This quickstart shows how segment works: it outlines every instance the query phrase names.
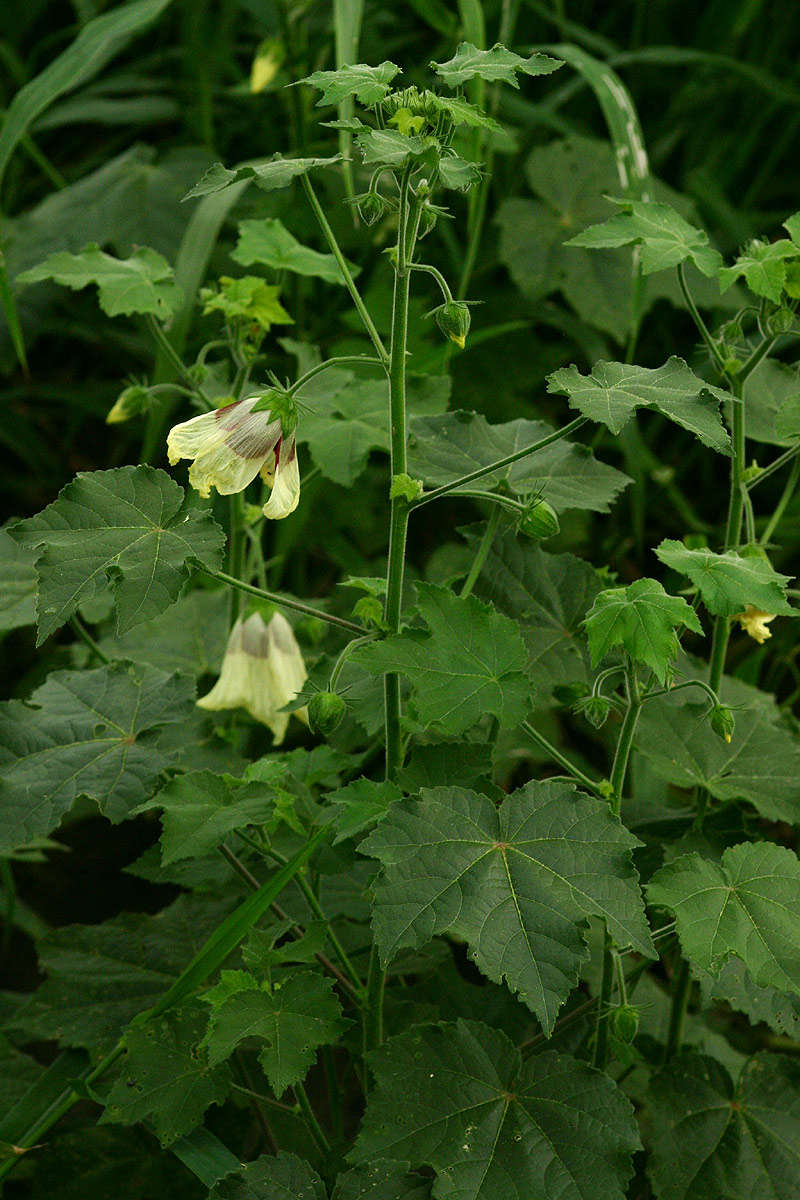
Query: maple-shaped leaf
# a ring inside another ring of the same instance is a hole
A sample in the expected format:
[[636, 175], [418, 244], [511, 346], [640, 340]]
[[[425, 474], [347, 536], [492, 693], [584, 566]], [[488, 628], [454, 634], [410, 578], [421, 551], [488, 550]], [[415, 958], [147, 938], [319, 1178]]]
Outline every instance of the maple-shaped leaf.
[[120, 634], [164, 611], [178, 596], [188, 576], [188, 561], [194, 557], [209, 568], [219, 568], [225, 537], [208, 512], [184, 500], [184, 489], [164, 471], [147, 466], [127, 467], [81, 474], [63, 488], [57, 499], [37, 515], [15, 524], [9, 531], [20, 544], [37, 549], [39, 645], [75, 613], [76, 609], [111, 583], [117, 616], [116, 629]]
[[245, 1038], [253, 1038], [262, 1043], [258, 1058], [273, 1090], [279, 1096], [289, 1087], [303, 1080], [314, 1061], [318, 1047], [336, 1042], [346, 1026], [338, 999], [332, 989], [333, 981], [313, 972], [292, 970], [273, 975], [272, 982], [260, 982], [247, 972], [228, 972], [235, 978], [212, 990], [203, 997], [213, 1006], [208, 1028], [202, 1044], [208, 1049], [209, 1062], [213, 1065], [226, 1060]]
[[427, 153], [431, 147], [430, 139], [410, 134], [404, 134], [395, 129], [379, 129], [365, 128], [357, 133], [355, 139], [356, 145], [361, 153], [365, 165], [374, 166], [381, 165], [397, 169]]
[[341, 155], [336, 155], [326, 158], [286, 158], [277, 153], [273, 158], [246, 163], [228, 170], [222, 163], [215, 163], [208, 169], [199, 181], [185, 196], [185, 200], [216, 193], [242, 181], [252, 181], [262, 190], [269, 191], [286, 187], [296, 179], [315, 169], [335, 165], [341, 161]]
[[709, 245], [707, 234], [693, 226], [669, 205], [653, 201], [635, 200], [619, 200], [622, 211], [601, 223], [590, 226], [564, 244], [595, 249], [609, 249], [631, 244], [641, 245], [641, 267], [645, 275], [672, 267], [689, 258], [706, 277], [718, 276], [722, 265], [721, 253]]
[[146, 1120], [151, 1122], [163, 1146], [168, 1146], [200, 1124], [207, 1108], [213, 1104], [222, 1104], [228, 1094], [231, 1078], [227, 1064], [211, 1066], [197, 1043], [201, 1027], [197, 1012], [191, 1010], [180, 1010], [129, 1028], [125, 1035], [126, 1054], [121, 1074], [116, 1080], [108, 1096], [100, 1123], [133, 1124]]
[[[291, 1153], [281, 1150], [275, 1155], [263, 1155], [218, 1182], [207, 1200], [327, 1200], [328, 1191], [319, 1175], [308, 1162]], [[429, 1200], [431, 1180], [407, 1169], [407, 1164], [377, 1158], [362, 1166], [356, 1166], [338, 1175], [330, 1200]]]
[[708, 612], [723, 616], [733, 616], [743, 612], [748, 604], [768, 613], [795, 615], [796, 611], [786, 599], [786, 589], [792, 578], [776, 572], [766, 557], [759, 554], [744, 554], [734, 551], [715, 553], [708, 549], [690, 549], [678, 541], [666, 539], [654, 550], [661, 561], [688, 577], [698, 589]]
[[431, 66], [448, 87], [457, 87], [466, 82], [477, 77], [490, 82], [505, 82], [518, 89], [517, 72], [529, 75], [548, 75], [563, 66], [562, 61], [541, 53], [534, 53], [525, 59], [498, 43], [488, 50], [482, 50], [468, 42], [461, 42], [452, 59], [442, 63], [432, 62]]
[[746, 1014], [752, 1025], [767, 1024], [777, 1033], [789, 1037], [794, 1041], [800, 1040], [800, 990], [790, 993], [778, 991], [775, 987], [756, 985], [741, 959], [730, 957], [716, 975], [693, 969], [699, 980], [704, 1006], [713, 1001], [724, 1001], [735, 1010]]
[[64, 251], [51, 255], [41, 264], [24, 272], [16, 278], [18, 283], [28, 284], [51, 280], [79, 291], [92, 283], [97, 286], [100, 306], [109, 316], [140, 314], [149, 314], [164, 320], [175, 314], [181, 302], [181, 292], [174, 280], [174, 272], [162, 255], [149, 248], [138, 248], [126, 259], [118, 259], [104, 252], [96, 244], [88, 244], [81, 252], [74, 254]]
[[322, 91], [322, 96], [317, 102], [317, 106], [337, 105], [348, 97], [353, 97], [360, 103], [366, 106], [377, 104], [387, 95], [391, 83], [401, 70], [396, 64], [387, 60], [374, 67], [362, 63], [345, 65], [335, 70], [325, 70], [317, 71], [297, 82], [305, 83]]
[[582, 793], [569, 783], [531, 782], [505, 798], [499, 808], [487, 797], [459, 787], [423, 789], [420, 801], [396, 804], [361, 845], [360, 852], [379, 859], [384, 867], [375, 889], [373, 930], [384, 962], [390, 962], [403, 946], [419, 947], [438, 934], [449, 933], [466, 941], [476, 965], [494, 982], [506, 981], [536, 1014], [548, 1034], [552, 1031], [557, 1011], [577, 982], [579, 968], [589, 955], [583, 937], [588, 916], [604, 917], [617, 943], [652, 955], [652, 945], [630, 851], [639, 843], [610, 812], [607, 804]]
[[0, 707], [0, 730], [2, 734], [0, 797], [0, 847], [11, 849], [53, 831], [81, 794], [94, 799], [105, 816], [116, 822], [126, 818], [133, 806], [147, 797], [162, 771], [177, 758], [181, 747], [161, 750], [161, 727], [185, 721], [193, 712], [194, 681], [182, 675], [170, 675], [153, 667], [117, 663], [92, 670], [53, 672], [31, 697], [32, 707], [13, 700]]
[[595, 666], [615, 647], [622, 647], [632, 659], [649, 667], [660, 682], [665, 684], [679, 647], [676, 631], [683, 627], [702, 635], [702, 627], [694, 610], [683, 598], [667, 594], [661, 584], [651, 578], [641, 578], [629, 586], [607, 589], [597, 595], [584, 623], [592, 659]]
[[684, 955], [701, 969], [715, 976], [731, 955], [741, 959], [756, 985], [774, 987], [781, 991], [796, 993], [800, 988], [800, 915], [796, 901], [800, 887], [800, 861], [790, 849], [771, 843], [742, 843], [725, 850], [719, 862], [709, 860], [696, 853], [681, 856], [657, 871], [647, 888], [649, 903], [669, 908], [675, 915], [678, 935]]
[[[345, 281], [334, 255], [322, 253], [301, 244], [277, 218], [256, 219], [239, 222], [239, 235], [237, 245], [230, 255], [234, 260], [245, 266], [259, 264], [281, 271], [287, 270], [300, 275], [319, 278], [331, 283], [343, 285]], [[360, 268], [354, 264], [348, 264], [351, 276], [357, 276]]]
[[438, 1200], [497, 1200], [501, 1197], [547, 1200], [623, 1199], [632, 1170], [631, 1157], [640, 1144], [630, 1103], [609, 1077], [568, 1055], [546, 1052], [532, 1056], [523, 1064], [518, 1050], [503, 1033], [476, 1022], [462, 1021], [419, 1027], [395, 1037], [369, 1056], [377, 1084], [369, 1097], [361, 1131], [350, 1157], [357, 1163], [367, 1163], [378, 1156], [432, 1167], [437, 1174], [433, 1192]]
[[648, 1125], [651, 1130], [651, 1153], [648, 1169], [658, 1200], [720, 1200], [729, 1197], [771, 1200], [792, 1200], [800, 1188], [800, 1065], [790, 1056], [760, 1052], [744, 1064], [736, 1084], [720, 1061], [695, 1054], [683, 1054], [652, 1076], [647, 1103]]
[[719, 414], [720, 402], [733, 402], [729, 393], [707, 383], [692, 372], [684, 360], [673, 356], [661, 367], [653, 369], [616, 362], [597, 362], [588, 376], [582, 376], [575, 365], [552, 372], [546, 379], [549, 392], [567, 395], [571, 406], [593, 420], [605, 424], [615, 435], [620, 432], [638, 407], [654, 409], [697, 436], [704, 444], [722, 453], [729, 453], [729, 438]]
[[390, 781], [376, 781], [360, 777], [343, 787], [327, 794], [326, 801], [333, 806], [337, 834], [334, 844], [355, 836], [382, 820], [393, 804], [400, 799], [402, 794], [399, 788]]
[[446, 588], [426, 583], [416, 584], [417, 608], [429, 631], [406, 629], [381, 641], [358, 648], [351, 658], [373, 672], [397, 672], [408, 676], [412, 684], [415, 716], [425, 727], [434, 726], [452, 737], [467, 730], [489, 712], [506, 726], [520, 722], [526, 715], [531, 687], [525, 671], [525, 647], [516, 624], [473, 596], [462, 599]]
[[244, 276], [237, 278], [221, 276], [219, 289], [209, 288], [200, 290], [204, 315], [217, 310], [221, 312], [226, 321], [242, 320], [258, 324], [265, 332], [274, 324], [293, 324], [293, 319], [280, 302], [278, 287], [267, 284], [262, 278], [255, 276]]
[[787, 239], [780, 239], [774, 242], [752, 240], [747, 247], [731, 267], [723, 268], [720, 275], [721, 288], [724, 293], [742, 274], [748, 286], [756, 295], [763, 296], [778, 304], [786, 279], [786, 260], [800, 257], [800, 247]]

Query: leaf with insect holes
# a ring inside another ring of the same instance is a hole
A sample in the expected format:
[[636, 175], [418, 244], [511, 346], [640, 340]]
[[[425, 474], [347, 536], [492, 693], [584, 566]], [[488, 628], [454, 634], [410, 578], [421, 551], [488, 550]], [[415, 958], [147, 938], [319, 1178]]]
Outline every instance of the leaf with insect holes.
[[15, 700], [0, 706], [0, 726], [2, 777], [0, 784], [0, 848], [11, 849], [54, 830], [79, 796], [88, 796], [96, 801], [105, 816], [116, 823], [126, 818], [133, 807], [149, 795], [163, 770], [175, 761], [182, 747], [161, 750], [161, 728], [185, 721], [194, 712], [194, 681], [181, 675], [170, 675], [153, 667], [117, 663], [93, 670], [53, 672], [33, 694], [29, 706]]
[[720, 274], [721, 291], [727, 290], [742, 274], [751, 291], [778, 304], [786, 279], [786, 260], [800, 257], [800, 247], [786, 239], [780, 239], [775, 242], [752, 241], [731, 267], [723, 268]]
[[[280, 271], [288, 271], [304, 276], [315, 277], [334, 284], [344, 284], [344, 278], [334, 256], [322, 253], [301, 244], [277, 218], [256, 219], [239, 222], [239, 234], [236, 248], [230, 253], [233, 259], [244, 266], [261, 265]], [[353, 264], [348, 264], [351, 276], [357, 276], [360, 268]]]
[[482, 50], [468, 42], [461, 42], [452, 59], [442, 63], [432, 62], [431, 66], [446, 85], [454, 88], [476, 77], [491, 82], [505, 82], [518, 89], [517, 71], [532, 76], [550, 74], [564, 65], [562, 61], [541, 53], [534, 53], [525, 59], [498, 43], [488, 50]]
[[316, 169], [336, 165], [342, 160], [339, 154], [326, 158], [286, 158], [277, 153], [270, 159], [246, 163], [230, 169], [219, 163], [212, 165], [193, 188], [184, 196], [185, 200], [217, 193], [240, 181], [253, 181], [261, 190], [270, 191], [287, 187], [296, 179]]
[[225, 536], [210, 514], [184, 499], [184, 489], [165, 472], [148, 466], [126, 467], [78, 475], [44, 511], [9, 528], [10, 536], [23, 545], [37, 549], [39, 644], [67, 621], [81, 604], [99, 594], [110, 582], [114, 597], [119, 635], [166, 610], [178, 597], [189, 573], [189, 560], [195, 558], [210, 569], [220, 567]]
[[649, 667], [663, 686], [669, 674], [679, 646], [676, 630], [683, 627], [702, 635], [703, 629], [693, 609], [682, 597], [670, 596], [656, 580], [643, 577], [627, 587], [618, 587], [599, 592], [584, 622], [593, 664], [597, 666], [608, 653], [617, 647], [622, 647], [632, 659]]
[[582, 376], [575, 365], [552, 372], [547, 378], [548, 392], [568, 395], [570, 405], [592, 420], [603, 423], [616, 435], [620, 432], [638, 407], [654, 409], [697, 436], [703, 444], [724, 454], [729, 452], [729, 438], [719, 414], [719, 403], [733, 400], [728, 393], [707, 383], [692, 372], [684, 360], [673, 356], [662, 367], [654, 369], [614, 362], [597, 362], [588, 376]]
[[287, 1088], [302, 1081], [315, 1060], [317, 1048], [337, 1042], [346, 1025], [338, 999], [333, 990], [333, 981], [315, 972], [293, 968], [274, 974], [271, 983], [261, 982], [247, 972], [229, 972], [224, 974], [237, 976], [205, 994], [204, 999], [213, 1006], [203, 1043], [212, 1066], [228, 1058], [245, 1038], [252, 1038], [261, 1043], [258, 1059], [275, 1093], [281, 1096]]
[[462, 1021], [417, 1027], [391, 1039], [368, 1057], [377, 1083], [370, 1094], [360, 1133], [349, 1158], [357, 1163], [367, 1163], [379, 1156], [432, 1167], [436, 1173], [435, 1200], [498, 1200], [502, 1197], [536, 1200], [584, 1200], [592, 1195], [605, 1200], [623, 1200], [632, 1170], [632, 1155], [641, 1146], [630, 1102], [608, 1076], [567, 1055], [550, 1051], [532, 1056], [523, 1064], [520, 1053], [504, 1033], [477, 1022]]
[[800, 774], [800, 743], [792, 732], [776, 722], [775, 715], [759, 704], [734, 707], [735, 727], [730, 744], [714, 733], [706, 717], [708, 705], [685, 703], [678, 705], [667, 697], [648, 700], [640, 716], [635, 735], [635, 747], [658, 776], [679, 787], [688, 788], [699, 786], [721, 801], [747, 800], [767, 819], [797, 824], [800, 820], [800, 794], [797, 787]]
[[800, 861], [790, 849], [769, 842], [739, 844], [725, 850], [719, 862], [704, 859], [697, 853], [683, 855], [658, 870], [647, 887], [648, 902], [674, 911], [682, 951], [693, 965], [716, 976], [731, 955], [741, 959], [756, 985], [774, 987], [780, 991], [796, 993], [800, 988], [800, 913], [796, 904], [800, 882]]
[[89, 244], [79, 253], [57, 252], [38, 265], [17, 276], [17, 283], [28, 284], [51, 280], [79, 291], [93, 283], [97, 286], [100, 306], [109, 316], [147, 314], [165, 320], [176, 313], [182, 298], [181, 291], [175, 282], [172, 268], [160, 254], [149, 248], [138, 248], [126, 259], [118, 259], [104, 252], [96, 244]]
[[748, 604], [766, 612], [794, 616], [796, 612], [786, 599], [786, 589], [792, 578], [775, 572], [767, 558], [759, 554], [747, 555], [732, 551], [715, 553], [708, 549], [690, 549], [678, 541], [666, 539], [654, 550], [658, 558], [668, 566], [687, 576], [698, 589], [708, 611], [714, 615], [733, 616], [743, 612]]
[[194, 1009], [177, 1011], [128, 1029], [125, 1035], [126, 1055], [121, 1074], [111, 1088], [100, 1123], [134, 1124], [147, 1120], [151, 1122], [162, 1146], [168, 1146], [201, 1124], [206, 1108], [223, 1103], [230, 1089], [231, 1077], [227, 1064], [211, 1066], [197, 1044], [202, 1024]]
[[387, 60], [374, 67], [362, 63], [345, 65], [336, 70], [319, 70], [298, 81], [322, 91], [322, 96], [317, 102], [317, 106], [334, 106], [351, 96], [364, 106], [371, 106], [380, 102], [389, 92], [391, 83], [401, 70], [396, 64]]
[[446, 588], [420, 582], [416, 585], [417, 609], [429, 630], [406, 629], [381, 641], [359, 647], [350, 657], [371, 672], [396, 672], [406, 675], [412, 683], [414, 712], [423, 727], [433, 726], [452, 737], [465, 731], [490, 712], [504, 725], [514, 725], [524, 719], [528, 709], [530, 685], [525, 669], [525, 646], [515, 623], [471, 595], [462, 599]]
[[[554, 429], [544, 422], [518, 419], [499, 425], [490, 425], [482, 414], [458, 411], [431, 417], [415, 418], [410, 422], [409, 471], [433, 486], [444, 484], [508, 456], [552, 434]], [[562, 439], [510, 465], [474, 481], [473, 488], [494, 488], [503, 481], [514, 494], [539, 493], [559, 512], [572, 508], [606, 512], [630, 481], [626, 475], [596, 460], [588, 447]]]
[[745, 1063], [735, 1085], [727, 1069], [713, 1058], [684, 1053], [652, 1076], [646, 1107], [651, 1139], [651, 1154], [648, 1168], [657, 1200], [697, 1200], [701, 1198], [746, 1197], [758, 1200], [793, 1200], [800, 1186], [800, 1064], [788, 1056], [759, 1052]]
[[51, 929], [37, 944], [40, 967], [46, 978], [6, 1024], [28, 1040], [52, 1041], [66, 1047], [82, 1047], [99, 1056], [112, 1049], [128, 1023], [159, 1000], [203, 946], [226, 915], [232, 901], [223, 902], [198, 895], [184, 894], [156, 914], [123, 912], [99, 924], [73, 924]]
[[717, 277], [722, 267], [722, 258], [719, 252], [710, 246], [705, 232], [694, 227], [669, 205], [653, 201], [635, 200], [619, 200], [622, 211], [603, 222], [589, 227], [568, 241], [565, 245], [597, 249], [608, 249], [634, 244], [641, 245], [641, 267], [645, 275], [670, 268], [688, 259], [707, 277]]
[[558, 1010], [576, 984], [580, 967], [588, 957], [584, 936], [588, 916], [604, 917], [617, 943], [649, 956], [653, 953], [640, 890], [630, 854], [638, 842], [610, 812], [606, 803], [579, 792], [571, 783], [531, 782], [505, 798], [498, 810], [490, 798], [466, 789], [447, 787], [423, 789], [420, 801], [396, 804], [360, 846], [360, 852], [378, 859], [384, 866], [375, 888], [373, 928], [383, 963], [389, 963], [404, 946], [419, 947], [444, 932], [466, 942], [477, 967], [494, 982], [506, 982], [537, 1015], [546, 1033], [552, 1032]]

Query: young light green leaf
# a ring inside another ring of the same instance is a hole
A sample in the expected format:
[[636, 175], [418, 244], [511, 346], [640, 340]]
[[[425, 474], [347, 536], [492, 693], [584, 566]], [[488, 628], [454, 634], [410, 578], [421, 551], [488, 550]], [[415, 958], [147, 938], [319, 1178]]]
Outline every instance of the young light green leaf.
[[649, 903], [667, 908], [675, 914], [679, 939], [684, 955], [699, 968], [716, 976], [731, 955], [741, 959], [756, 985], [774, 987], [783, 992], [800, 991], [800, 917], [796, 901], [800, 884], [800, 861], [790, 849], [771, 843], [742, 843], [725, 850], [719, 863], [702, 858], [698, 853], [684, 855], [658, 870], [647, 888]]
[[800, 257], [800, 247], [785, 238], [772, 243], [756, 240], [751, 241], [745, 250], [731, 267], [723, 268], [720, 274], [720, 284], [723, 292], [729, 288], [740, 276], [744, 275], [748, 287], [757, 295], [766, 297], [776, 303], [779, 303], [786, 278], [786, 259]]
[[208, 513], [184, 503], [184, 490], [165, 472], [148, 466], [128, 467], [81, 474], [61, 491], [58, 498], [40, 513], [11, 527], [11, 535], [23, 545], [39, 548], [37, 563], [38, 582], [39, 645], [68, 619], [84, 601], [96, 595], [109, 581], [114, 593], [118, 634], [163, 612], [177, 598], [188, 576], [188, 559], [195, 558], [208, 567], [219, 568], [225, 536]]
[[636, 733], [635, 747], [660, 777], [679, 787], [703, 787], [720, 801], [747, 800], [768, 820], [796, 823], [800, 822], [800, 797], [797, 790], [800, 773], [800, 745], [796, 737], [776, 722], [775, 716], [762, 705], [753, 704], [735, 709], [735, 730], [730, 745], [716, 735], [705, 718], [705, 706], [690, 704], [677, 705], [666, 698], [655, 698], [647, 703], [641, 714]]
[[270, 159], [247, 163], [228, 169], [218, 162], [208, 169], [199, 181], [186, 195], [184, 199], [200, 197], [221, 191], [240, 181], [252, 181], [262, 190], [269, 191], [286, 187], [295, 179], [315, 169], [335, 165], [341, 161], [341, 155], [336, 155], [326, 158], [285, 158], [277, 153]]
[[722, 453], [729, 453], [729, 438], [719, 415], [719, 402], [733, 400], [728, 393], [707, 383], [692, 372], [684, 360], [673, 356], [661, 368], [651, 369], [623, 363], [597, 362], [589, 376], [582, 376], [576, 367], [561, 368], [547, 377], [549, 392], [568, 395], [570, 405], [591, 419], [605, 424], [613, 433], [618, 434], [636, 409], [641, 407], [654, 409], [694, 434], [706, 445]]
[[454, 57], [443, 63], [432, 62], [431, 66], [446, 85], [453, 88], [477, 77], [492, 82], [505, 82], [518, 89], [517, 71], [530, 76], [550, 74], [564, 65], [562, 61], [540, 53], [535, 53], [525, 59], [498, 43], [488, 50], [481, 50], [469, 42], [461, 42]]
[[550, 1052], [534, 1055], [523, 1065], [518, 1051], [504, 1034], [479, 1023], [460, 1020], [453, 1024], [422, 1026], [394, 1038], [369, 1057], [377, 1079], [351, 1159], [363, 1164], [378, 1156], [432, 1166], [437, 1175], [435, 1189], [436, 1200], [496, 1200], [503, 1195], [550, 1200], [581, 1200], [593, 1194], [606, 1200], [622, 1200], [632, 1171], [631, 1156], [640, 1144], [630, 1103], [607, 1076], [570, 1056]]
[[709, 245], [707, 234], [691, 225], [669, 205], [653, 201], [637, 200], [616, 201], [624, 210], [604, 222], [591, 226], [568, 241], [565, 245], [599, 249], [608, 249], [636, 243], [641, 246], [641, 267], [645, 275], [672, 267], [689, 258], [706, 277], [717, 277], [722, 267], [722, 258], [718, 251]]
[[649, 1170], [658, 1200], [694, 1200], [702, 1196], [759, 1197], [791, 1200], [800, 1185], [800, 1066], [789, 1056], [759, 1052], [744, 1065], [736, 1085], [723, 1065], [711, 1058], [686, 1053], [663, 1068], [651, 1080], [647, 1107], [652, 1135], [652, 1154]]
[[[247, 220], [240, 222], [238, 242], [231, 255], [234, 260], [245, 266], [260, 264], [279, 271], [287, 270], [300, 275], [320, 278], [333, 284], [344, 284], [344, 278], [333, 255], [321, 253], [298, 242], [277, 217], [259, 220]], [[351, 276], [357, 276], [360, 269], [354, 264], [349, 264]]]
[[207, 1031], [201, 1045], [207, 1049], [209, 1063], [213, 1066], [228, 1058], [245, 1038], [253, 1038], [263, 1043], [258, 1055], [259, 1061], [275, 1093], [280, 1096], [291, 1086], [302, 1081], [315, 1059], [318, 1047], [336, 1042], [346, 1026], [338, 999], [332, 989], [333, 981], [311, 971], [300, 971], [293, 968], [273, 976], [272, 983], [261, 983], [246, 972], [235, 972], [237, 979], [221, 998], [221, 1003], [215, 1003], [213, 991], [206, 996], [213, 1006]]
[[744, 611], [748, 604], [767, 612], [794, 616], [795, 611], [786, 599], [786, 589], [792, 578], [776, 572], [766, 558], [758, 554], [745, 555], [732, 551], [715, 553], [707, 549], [690, 549], [678, 541], [666, 539], [656, 548], [655, 553], [662, 562], [688, 577], [698, 589], [708, 612], [723, 616], [733, 616]]
[[227, 1064], [210, 1066], [197, 1046], [200, 1024], [195, 1013], [182, 1010], [128, 1029], [125, 1036], [127, 1054], [122, 1074], [115, 1082], [109, 1094], [100, 1123], [133, 1124], [147, 1119], [152, 1123], [163, 1147], [168, 1146], [200, 1124], [207, 1107], [224, 1102], [232, 1080]]
[[[409, 471], [434, 486], [444, 484], [512, 454], [548, 436], [554, 430], [544, 422], [518, 419], [499, 425], [490, 425], [481, 414], [458, 411], [433, 417], [415, 418], [410, 422]], [[581, 445], [562, 439], [507, 467], [482, 478], [478, 487], [494, 487], [504, 481], [514, 494], [539, 493], [559, 512], [572, 508], [606, 512], [629, 480], [624, 474], [596, 460], [589, 449]]]
[[445, 188], [462, 192], [468, 192], [481, 178], [481, 170], [478, 164], [463, 159], [457, 156], [448, 156], [440, 159], [438, 171], [439, 180]]
[[78, 291], [94, 283], [98, 288], [98, 298], [101, 308], [110, 316], [129, 315], [135, 313], [152, 315], [163, 321], [174, 315], [181, 303], [181, 291], [175, 283], [173, 269], [160, 254], [149, 248], [138, 248], [126, 259], [115, 258], [101, 250], [97, 245], [89, 244], [80, 253], [74, 254], [64, 251], [52, 255], [39, 265], [24, 272], [17, 277], [17, 283], [28, 284], [51, 280]]
[[61, 1046], [84, 1047], [98, 1056], [113, 1048], [128, 1022], [157, 1001], [220, 923], [229, 906], [200, 896], [183, 895], [157, 914], [123, 913], [96, 925], [70, 925], [51, 930], [38, 944], [41, 968], [47, 978], [12, 1018], [9, 1026], [32, 1040], [58, 1042]]
[[432, 147], [428, 139], [413, 135], [406, 135], [395, 129], [370, 129], [361, 130], [356, 135], [355, 142], [362, 155], [364, 164], [371, 166], [381, 165], [396, 168], [404, 167], [411, 159], [418, 159]]
[[317, 1172], [304, 1160], [291, 1153], [281, 1150], [275, 1155], [263, 1155], [254, 1161], [241, 1165], [237, 1171], [226, 1176], [217, 1183], [209, 1195], [208, 1200], [300, 1200], [327, 1200], [327, 1190]]
[[436, 95], [435, 100], [436, 107], [447, 114], [455, 126], [466, 125], [472, 127], [487, 129], [497, 133], [502, 131], [502, 126], [479, 108], [462, 97], [451, 97]]
[[266, 332], [275, 324], [284, 325], [293, 323], [293, 319], [280, 302], [278, 287], [267, 284], [262, 277], [246, 276], [235, 278], [221, 276], [219, 290], [212, 288], [202, 289], [200, 294], [204, 314], [216, 311], [221, 312], [227, 322], [243, 321], [256, 323]]
[[309, 85], [322, 91], [322, 96], [317, 102], [317, 106], [336, 105], [348, 97], [352, 97], [365, 106], [371, 106], [380, 102], [388, 94], [392, 81], [402, 71], [396, 64], [387, 60], [374, 67], [362, 63], [345, 65], [336, 70], [317, 71], [297, 82]]
[[621, 647], [636, 661], [648, 666], [663, 686], [666, 682], [679, 647], [676, 630], [683, 627], [702, 635], [702, 627], [692, 607], [681, 597], [669, 596], [657, 580], [642, 578], [627, 587], [612, 588], [599, 593], [585, 621], [591, 656], [595, 667], [613, 648]]
[[462, 733], [490, 712], [504, 725], [514, 725], [526, 717], [530, 685], [524, 670], [525, 646], [515, 624], [472, 595], [463, 600], [446, 588], [420, 583], [416, 585], [418, 611], [428, 627], [428, 633], [407, 629], [382, 641], [359, 647], [351, 657], [359, 664], [374, 672], [398, 672], [408, 676], [412, 683], [415, 715], [424, 727], [435, 726], [449, 737]]
[[231, 831], [265, 823], [274, 814], [275, 798], [272, 789], [262, 783], [249, 783], [207, 771], [198, 771], [178, 776], [152, 798], [137, 808], [136, 813], [162, 809], [161, 857], [163, 866], [188, 857], [201, 857], [216, 850]]
[[183, 721], [193, 712], [194, 682], [186, 677], [168, 674], [153, 667], [118, 663], [94, 670], [54, 672], [30, 699], [35, 709], [13, 700], [0, 708], [3, 776], [0, 782], [0, 847], [10, 849], [52, 832], [80, 794], [93, 798], [110, 821], [119, 822], [127, 817], [132, 807], [147, 796], [163, 770], [179, 755], [179, 747], [164, 753], [160, 747], [161, 727]]
[[639, 843], [610, 813], [607, 805], [565, 783], [531, 782], [505, 798], [499, 810], [488, 797], [460, 788], [423, 789], [420, 801], [396, 805], [360, 846], [360, 852], [379, 859], [384, 868], [375, 889], [373, 929], [383, 962], [390, 962], [403, 946], [421, 947], [434, 936], [447, 932], [466, 941], [477, 967], [495, 982], [506, 982], [537, 1015], [547, 1035], [552, 1031], [558, 1010], [577, 981], [579, 969], [588, 956], [583, 934], [588, 916], [604, 917], [617, 943], [651, 956], [652, 946], [630, 850]]

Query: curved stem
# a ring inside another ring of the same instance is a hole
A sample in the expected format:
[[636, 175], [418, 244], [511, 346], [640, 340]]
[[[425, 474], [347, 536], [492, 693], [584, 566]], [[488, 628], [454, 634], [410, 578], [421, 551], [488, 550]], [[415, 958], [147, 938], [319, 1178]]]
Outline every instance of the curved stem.
[[800, 441], [796, 445], [789, 448], [771, 463], [762, 469], [758, 475], [747, 484], [748, 490], [752, 490], [754, 488], [771, 475], [779, 470], [790, 461], [796, 458], [800, 450]]
[[800, 476], [800, 458], [795, 457], [792, 470], [786, 482], [783, 492], [763, 533], [760, 540], [762, 545], [768, 544], [784, 515], [787, 507], [792, 498]]
[[721, 374], [725, 374], [725, 364], [701, 315], [690, 292], [686, 279], [684, 263], [679, 263], [677, 269], [679, 283], [688, 308], [701, 335], [713, 362]]
[[195, 563], [196, 567], [205, 574], [239, 590], [276, 604], [318, 619], [329, 624], [345, 629], [360, 636], [364, 634], [364, 627], [299, 601], [257, 587], [223, 572]]
[[288, 394], [293, 395], [310, 380], [328, 368], [343, 365], [375, 365], [385, 369], [385, 363], [381, 359], [363, 355], [350, 355], [330, 358], [316, 365], [303, 374], [297, 381], [288, 388]]
[[528, 721], [524, 721], [521, 728], [555, 761], [564, 768], [572, 777], [598, 795], [603, 795], [599, 782], [594, 781], [574, 764], [556, 747]]
[[460, 598], [465, 598], [470, 595], [485, 563], [496, 533], [502, 511], [498, 506], [493, 508], [488, 520], [485, 530], [460, 593]]

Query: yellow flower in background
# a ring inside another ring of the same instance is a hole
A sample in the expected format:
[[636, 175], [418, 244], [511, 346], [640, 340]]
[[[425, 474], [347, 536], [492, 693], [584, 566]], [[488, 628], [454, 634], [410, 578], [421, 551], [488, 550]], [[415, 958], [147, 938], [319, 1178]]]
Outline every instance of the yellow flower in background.
[[229, 637], [218, 681], [209, 693], [197, 701], [198, 706], [207, 710], [216, 711], [242, 707], [255, 719], [269, 727], [278, 746], [283, 741], [291, 714], [308, 724], [306, 707], [291, 713], [279, 711], [297, 696], [306, 680], [307, 673], [301, 652], [289, 622], [277, 612], [267, 625], [259, 614], [254, 614], [245, 620], [237, 619]]
[[763, 611], [747, 604], [745, 611], [733, 618], [739, 622], [741, 628], [745, 632], [759, 644], [762, 644], [771, 637], [771, 631], [767, 628], [768, 624], [774, 620], [777, 614]]
[[264, 90], [274, 79], [281, 67], [285, 59], [285, 51], [282, 43], [276, 38], [270, 38], [262, 42], [258, 48], [251, 67], [250, 84], [250, 93], [257, 94]]
[[204, 497], [208, 497], [213, 486], [224, 496], [242, 491], [259, 473], [273, 491], [263, 510], [265, 517], [276, 519], [286, 517], [298, 506], [300, 490], [300, 479], [294, 430], [286, 436], [281, 418], [270, 410], [252, 411], [261, 396], [252, 396], [246, 399], [198, 416], [173, 427], [166, 438], [169, 463], [174, 466], [180, 459], [192, 459], [188, 482]]

